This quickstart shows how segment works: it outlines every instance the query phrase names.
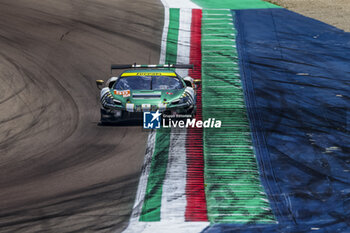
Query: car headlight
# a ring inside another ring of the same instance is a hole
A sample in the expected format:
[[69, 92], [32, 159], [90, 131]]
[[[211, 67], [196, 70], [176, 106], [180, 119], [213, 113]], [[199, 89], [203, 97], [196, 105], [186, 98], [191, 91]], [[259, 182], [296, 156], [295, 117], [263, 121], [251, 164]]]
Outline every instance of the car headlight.
[[180, 98], [179, 102], [180, 104], [188, 102], [189, 98], [189, 96], [185, 96], [181, 98]]
[[182, 97], [171, 102], [171, 104], [177, 105], [175, 104], [181, 104], [189, 102], [189, 97], [187, 94], [186, 96], [182, 96]]
[[121, 101], [118, 100], [113, 98], [113, 96], [109, 93], [107, 93], [102, 97], [101, 102], [104, 107], [111, 108], [118, 106], [121, 106], [122, 105]]
[[122, 105], [122, 102], [116, 99], [113, 99], [113, 103], [117, 105]]
[[105, 100], [106, 103], [110, 104], [114, 104], [114, 103], [112, 98], [106, 97]]

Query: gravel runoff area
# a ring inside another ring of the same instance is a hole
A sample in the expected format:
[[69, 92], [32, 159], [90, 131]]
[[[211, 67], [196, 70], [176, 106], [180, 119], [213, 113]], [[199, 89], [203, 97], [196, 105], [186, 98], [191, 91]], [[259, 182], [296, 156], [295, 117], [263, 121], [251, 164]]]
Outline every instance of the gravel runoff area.
[[305, 16], [313, 18], [334, 26], [350, 33], [350, 0], [268, 0], [268, 2], [281, 6], [290, 10], [301, 14]]

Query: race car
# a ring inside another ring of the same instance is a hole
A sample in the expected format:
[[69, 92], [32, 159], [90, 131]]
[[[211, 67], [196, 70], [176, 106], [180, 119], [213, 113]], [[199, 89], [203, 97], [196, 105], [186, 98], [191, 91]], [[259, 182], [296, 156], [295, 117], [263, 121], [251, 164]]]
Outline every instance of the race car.
[[125, 120], [142, 119], [143, 112], [157, 111], [171, 115], [189, 115], [193, 117], [196, 112], [196, 87], [200, 84], [200, 80], [195, 80], [188, 76], [183, 78], [176, 73], [173, 69], [193, 69], [193, 65], [181, 64], [153, 65], [140, 65], [135, 64], [131, 65], [111, 65], [111, 73], [113, 69], [127, 69], [117, 77], [111, 77], [103, 88], [104, 80], [96, 80], [97, 87], [100, 89], [101, 115], [100, 123], [111, 123]]

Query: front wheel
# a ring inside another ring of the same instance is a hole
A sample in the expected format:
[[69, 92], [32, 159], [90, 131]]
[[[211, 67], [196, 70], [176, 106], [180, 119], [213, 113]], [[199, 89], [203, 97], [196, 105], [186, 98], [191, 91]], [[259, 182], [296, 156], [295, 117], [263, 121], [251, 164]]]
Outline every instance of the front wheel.
[[191, 115], [191, 118], [195, 118], [196, 114], [197, 107], [195, 105], [193, 108], [189, 109], [187, 114]]

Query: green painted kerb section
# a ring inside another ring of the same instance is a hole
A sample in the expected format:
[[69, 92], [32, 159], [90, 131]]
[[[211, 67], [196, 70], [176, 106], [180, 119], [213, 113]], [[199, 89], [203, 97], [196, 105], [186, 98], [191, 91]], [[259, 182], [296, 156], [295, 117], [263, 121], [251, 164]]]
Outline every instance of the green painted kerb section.
[[281, 8], [278, 6], [264, 1], [258, 0], [193, 0], [191, 1], [195, 3], [203, 8], [212, 9], [210, 8], [217, 9], [231, 9], [235, 10], [242, 9], [256, 9], [277, 8]]
[[166, 62], [164, 63], [171, 63], [175, 64], [177, 59], [177, 48], [178, 44], [179, 26], [179, 9], [174, 8], [170, 8], [169, 11], [169, 25], [167, 37], [166, 50]]
[[259, 171], [253, 148], [241, 81], [239, 73], [238, 58], [235, 41], [236, 35], [231, 12], [227, 10], [203, 10], [202, 27], [202, 98], [203, 120], [214, 118], [222, 121], [222, 128], [204, 128], [203, 141], [205, 169], [204, 177], [208, 216], [211, 223], [276, 223], [266, 195], [260, 181]]
[[158, 129], [156, 135], [156, 139], [154, 152], [152, 157], [151, 166], [146, 189], [145, 197], [142, 210], [139, 221], [160, 221], [160, 210], [161, 206], [162, 190], [163, 182], [166, 172], [167, 164], [168, 160], [170, 137], [170, 129]]
[[[147, 183], [146, 191], [143, 205], [142, 210], [139, 221], [160, 221], [160, 214], [163, 182], [165, 177], [167, 166], [169, 153], [170, 137], [171, 130], [167, 128], [162, 128], [157, 130], [156, 134], [156, 138], [154, 152], [152, 156], [150, 171]], [[165, 63], [170, 63], [175, 64], [177, 59], [177, 51], [179, 23], [179, 9], [169, 9], [169, 27], [167, 36], [166, 51], [166, 58]]]

